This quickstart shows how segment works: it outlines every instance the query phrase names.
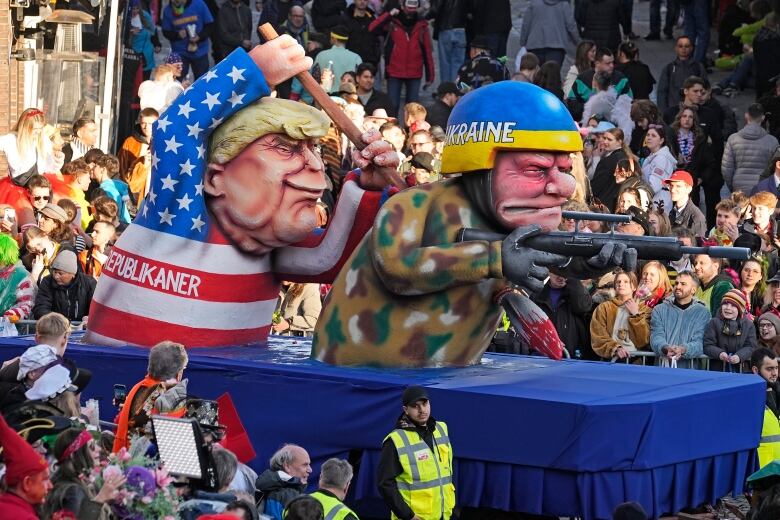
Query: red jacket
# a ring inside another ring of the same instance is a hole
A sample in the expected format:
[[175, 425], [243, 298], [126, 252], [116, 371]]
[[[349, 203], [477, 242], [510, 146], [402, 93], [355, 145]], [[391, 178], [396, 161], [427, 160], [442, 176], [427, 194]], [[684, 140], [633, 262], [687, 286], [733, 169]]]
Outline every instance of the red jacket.
[[435, 69], [432, 51], [432, 43], [430, 35], [428, 22], [423, 19], [419, 19], [412, 28], [411, 33], [407, 33], [406, 29], [398, 19], [385, 12], [368, 25], [371, 32], [378, 32], [383, 30], [387, 32], [387, 41], [385, 47], [386, 73], [388, 77], [403, 79], [417, 79], [422, 78], [424, 69], [426, 81], [432, 83], [435, 78]]
[[4, 494], [0, 495], [0, 518], [19, 520], [38, 520], [38, 517], [33, 506], [15, 494], [9, 492]]

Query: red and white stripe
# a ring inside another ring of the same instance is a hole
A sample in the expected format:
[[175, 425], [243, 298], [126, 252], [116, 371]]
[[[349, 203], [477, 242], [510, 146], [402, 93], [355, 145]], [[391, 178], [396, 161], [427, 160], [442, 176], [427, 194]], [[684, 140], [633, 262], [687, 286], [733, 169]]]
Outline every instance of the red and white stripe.
[[278, 295], [280, 278], [293, 280], [305, 278], [329, 283], [370, 227], [381, 201], [381, 193], [363, 191], [353, 182], [347, 182], [341, 195], [333, 219], [326, 232], [307, 241], [275, 251], [271, 255], [257, 256], [244, 254], [231, 244], [198, 242], [133, 224], [123, 233], [105, 264], [91, 304], [86, 340], [97, 344], [152, 346], [163, 340], [173, 340], [190, 347], [238, 345], [263, 342], [267, 337]]

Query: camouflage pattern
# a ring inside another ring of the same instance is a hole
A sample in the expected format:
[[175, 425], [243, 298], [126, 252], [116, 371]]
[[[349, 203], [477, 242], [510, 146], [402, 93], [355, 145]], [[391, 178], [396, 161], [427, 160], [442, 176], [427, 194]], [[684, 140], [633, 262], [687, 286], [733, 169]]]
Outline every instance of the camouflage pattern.
[[402, 191], [386, 202], [378, 214], [373, 227], [353, 253], [334, 283], [317, 324], [311, 357], [332, 364], [407, 367], [463, 366], [478, 363], [496, 331], [502, 312], [493, 295], [508, 285], [502, 276], [500, 242], [456, 242], [457, 233], [463, 226], [497, 231], [473, 208], [459, 177]]

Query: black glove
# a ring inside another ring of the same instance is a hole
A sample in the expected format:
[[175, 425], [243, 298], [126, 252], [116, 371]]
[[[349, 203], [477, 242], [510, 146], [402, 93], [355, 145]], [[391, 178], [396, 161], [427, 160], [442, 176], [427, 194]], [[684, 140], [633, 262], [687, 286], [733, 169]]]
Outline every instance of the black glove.
[[521, 287], [531, 293], [538, 293], [543, 289], [545, 279], [550, 275], [547, 266], [562, 266], [569, 262], [567, 257], [537, 250], [523, 246], [523, 242], [528, 238], [541, 233], [541, 228], [537, 225], [523, 226], [516, 229], [503, 240], [502, 247], [502, 269], [504, 277], [512, 283]]
[[598, 255], [594, 256], [587, 260], [587, 264], [592, 268], [600, 270], [613, 267], [621, 267], [628, 272], [635, 272], [637, 264], [637, 250], [633, 248], [628, 248], [625, 244], [617, 242], [610, 242], [603, 246]]

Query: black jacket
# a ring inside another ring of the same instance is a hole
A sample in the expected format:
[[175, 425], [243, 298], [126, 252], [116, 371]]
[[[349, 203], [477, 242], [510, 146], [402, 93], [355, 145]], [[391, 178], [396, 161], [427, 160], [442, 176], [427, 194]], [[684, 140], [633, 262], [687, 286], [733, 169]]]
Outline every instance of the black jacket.
[[71, 283], [67, 286], [62, 286], [56, 283], [51, 275], [45, 277], [40, 281], [33, 309], [33, 315], [36, 320], [50, 312], [57, 312], [65, 316], [71, 321], [80, 321], [89, 314], [89, 310], [96, 284], [95, 279], [79, 271]]
[[754, 69], [756, 72], [756, 99], [767, 93], [773, 92], [775, 85], [770, 79], [780, 73], [780, 60], [777, 59], [780, 54], [780, 36], [777, 32], [764, 28], [760, 28], [753, 40], [753, 51], [755, 62]]
[[[377, 470], [377, 483], [379, 492], [386, 504], [396, 516], [403, 520], [410, 520], [415, 514], [399, 493], [396, 481], [396, 477], [404, 472], [399, 460], [397, 451], [391, 439], [387, 439], [382, 446], [381, 455]], [[403, 413], [396, 422], [395, 429], [402, 429], [417, 432], [435, 454], [433, 438], [436, 421], [431, 415], [425, 427], [417, 426]]]
[[281, 513], [290, 501], [303, 493], [306, 486], [296, 476], [287, 481], [282, 480], [277, 471], [269, 469], [258, 476], [255, 485], [257, 492], [258, 502], [263, 505], [258, 507], [258, 513], [264, 513], [270, 516], [275, 516], [281, 517]]
[[512, 27], [512, 18], [510, 0], [490, 0], [489, 5], [482, 0], [467, 0], [465, 8], [467, 12], [473, 13], [467, 27], [467, 33], [472, 36], [495, 33], [509, 33]]
[[374, 88], [368, 100], [364, 105], [365, 115], [368, 116], [372, 115], [374, 111], [381, 108], [385, 109], [389, 117], [396, 117], [397, 113], [397, 108], [387, 94]]
[[459, 28], [465, 28], [467, 22], [468, 6], [466, 0], [432, 0], [430, 8], [426, 16], [427, 19], [434, 19], [433, 26], [434, 29], [433, 38], [438, 39], [439, 32]]
[[358, 17], [354, 16], [355, 7], [352, 3], [342, 15], [340, 23], [346, 27], [349, 38], [346, 47], [360, 56], [364, 62], [372, 63], [374, 66], [378, 65], [381, 56], [380, 41], [378, 34], [369, 31], [368, 26], [376, 17], [375, 13], [368, 7], [366, 16]]
[[553, 308], [549, 284], [545, 285], [544, 290], [532, 299], [548, 316], [552, 321], [560, 338], [572, 358], [575, 358], [575, 351], [579, 350], [582, 356], [588, 359], [597, 359], [597, 355], [591, 356], [592, 352], [589, 329], [586, 319], [591, 310], [592, 304], [592, 298], [580, 281], [572, 278], [567, 280], [567, 284], [561, 291], [557, 307]]
[[596, 47], [606, 47], [615, 52], [621, 40], [620, 25], [626, 26], [626, 19], [621, 0], [584, 0], [575, 4], [575, 18], [581, 30], [582, 38], [592, 40], [596, 43]]
[[656, 81], [652, 74], [648, 65], [640, 61], [632, 61], [626, 63], [617, 65], [616, 68], [627, 78], [635, 100], [648, 99], [651, 92]]
[[263, 8], [259, 22], [260, 26], [264, 23], [268, 22], [275, 26], [282, 23], [287, 20], [289, 11], [292, 6], [302, 6], [302, 2], [299, 0], [263, 0]]
[[[723, 144], [721, 121], [721, 114], [711, 107], [703, 105], [699, 105], [696, 110], [700, 126], [705, 135], [710, 138], [716, 154], [719, 152], [718, 157], [722, 154]], [[663, 117], [665, 123], [671, 125], [677, 115], [683, 107], [681, 103], [680, 105], [670, 107], [664, 112]]]
[[436, 99], [433, 104], [427, 108], [426, 121], [432, 126], [438, 126], [446, 131], [446, 127], [449, 116], [453, 108], [440, 100]]
[[318, 32], [329, 33], [331, 29], [341, 22], [342, 13], [346, 8], [346, 0], [313, 0], [311, 11], [313, 25]]
[[610, 211], [614, 211], [620, 186], [615, 182], [614, 175], [615, 168], [620, 160], [627, 158], [625, 153], [622, 149], [618, 149], [607, 155], [602, 157], [596, 167], [591, 184], [593, 196], [601, 201]]
[[241, 2], [237, 6], [232, 4], [231, 0], [227, 0], [220, 9], [217, 19], [217, 31], [219, 46], [219, 55], [223, 58], [242, 45], [244, 40], [251, 41], [252, 33], [252, 13], [248, 6]]

